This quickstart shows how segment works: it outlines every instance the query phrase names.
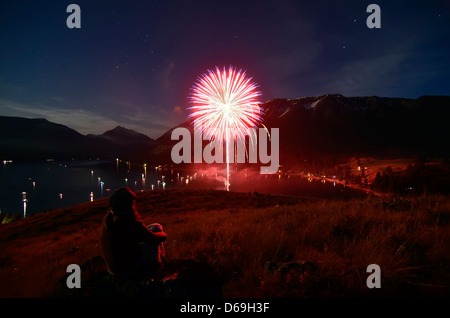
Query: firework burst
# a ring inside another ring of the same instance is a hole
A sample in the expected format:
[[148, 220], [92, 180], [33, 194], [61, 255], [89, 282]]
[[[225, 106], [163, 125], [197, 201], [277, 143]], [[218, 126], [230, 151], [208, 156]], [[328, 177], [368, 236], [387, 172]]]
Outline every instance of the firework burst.
[[251, 82], [252, 78], [246, 77], [246, 72], [241, 70], [238, 71], [230, 65], [228, 72], [224, 66], [222, 72], [217, 66], [215, 71], [208, 70], [208, 72], [200, 76], [192, 88], [191, 101], [193, 105], [188, 108], [193, 111], [188, 118], [193, 118], [193, 122], [196, 127], [200, 127], [201, 131], [208, 139], [226, 142], [226, 148], [227, 176], [226, 187], [229, 191], [229, 151], [228, 147], [230, 142], [239, 139], [245, 140], [245, 136], [252, 134], [250, 129], [256, 127], [261, 120], [262, 111], [258, 97], [262, 94], [257, 90], [258, 85]]

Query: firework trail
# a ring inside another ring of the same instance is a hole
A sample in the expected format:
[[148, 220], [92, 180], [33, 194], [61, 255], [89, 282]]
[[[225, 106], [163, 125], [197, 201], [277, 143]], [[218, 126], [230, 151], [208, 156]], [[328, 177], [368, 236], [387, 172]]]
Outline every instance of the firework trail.
[[193, 111], [189, 116], [193, 121], [196, 127], [201, 127], [201, 133], [211, 140], [215, 140], [226, 143], [226, 155], [227, 169], [226, 188], [229, 192], [229, 143], [234, 140], [241, 139], [245, 140], [245, 136], [251, 134], [251, 128], [255, 128], [261, 120], [262, 111], [258, 97], [262, 94], [257, 90], [258, 85], [251, 82], [252, 78], [247, 78], [245, 71], [237, 70], [230, 65], [228, 72], [224, 66], [222, 72], [217, 66], [215, 71], [208, 70], [208, 72], [201, 75], [192, 88], [191, 100], [192, 106], [188, 108]]

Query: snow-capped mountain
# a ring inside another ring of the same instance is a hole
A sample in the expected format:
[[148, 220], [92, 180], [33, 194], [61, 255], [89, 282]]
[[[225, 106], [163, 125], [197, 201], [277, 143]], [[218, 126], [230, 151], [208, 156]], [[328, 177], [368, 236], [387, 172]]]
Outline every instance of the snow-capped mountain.
[[[326, 95], [293, 99], [274, 99], [262, 104], [263, 118], [261, 125], [268, 128], [279, 128], [280, 161], [299, 160], [306, 154], [331, 154], [335, 155], [368, 154], [375, 156], [432, 156], [442, 158], [450, 158], [450, 148], [448, 143], [450, 110], [450, 96], [423, 96], [416, 99], [380, 97], [375, 96], [363, 97], [348, 97], [328, 94]], [[171, 140], [171, 131], [178, 126], [193, 129], [189, 122], [185, 122], [169, 130], [156, 140], [134, 131], [119, 126], [101, 135], [82, 135], [68, 127], [41, 119], [30, 119], [0, 116], [0, 153], [3, 159], [43, 159], [53, 157], [76, 158], [85, 157], [121, 157], [156, 163], [171, 162], [170, 152], [176, 141]]]

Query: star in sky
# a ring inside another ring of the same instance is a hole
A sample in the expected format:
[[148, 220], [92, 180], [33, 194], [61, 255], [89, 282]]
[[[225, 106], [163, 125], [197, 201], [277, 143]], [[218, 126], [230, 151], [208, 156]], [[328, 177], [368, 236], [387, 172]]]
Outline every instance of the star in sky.
[[[68, 29], [64, 22], [67, 17], [65, 4], [48, 0], [27, 3], [25, 11], [20, 1], [4, 0], [0, 6], [0, 115], [28, 117], [43, 117], [69, 126], [83, 133], [102, 133], [119, 125], [142, 132], [155, 139], [169, 129], [186, 120], [189, 94], [191, 87], [199, 75], [216, 66], [233, 66], [244, 69], [260, 85], [263, 101], [275, 98], [293, 98], [337, 93], [349, 96], [417, 97], [423, 95], [450, 95], [450, 30], [449, 7], [443, 2], [412, 2], [407, 5], [391, 1], [379, 3], [382, 13], [382, 28], [375, 30], [366, 27], [368, 1], [354, 1], [338, 2], [330, 0], [309, 2], [296, 0], [245, 2], [235, 0], [198, 2], [108, 1], [78, 1], [82, 17], [82, 29]], [[63, 101], [54, 100], [55, 96], [63, 97]], [[174, 112], [176, 106], [184, 110]]]

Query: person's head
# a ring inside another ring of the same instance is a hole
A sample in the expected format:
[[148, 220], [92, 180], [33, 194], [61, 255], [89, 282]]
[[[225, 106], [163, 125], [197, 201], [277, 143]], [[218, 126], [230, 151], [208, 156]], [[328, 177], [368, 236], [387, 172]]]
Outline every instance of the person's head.
[[114, 214], [131, 215], [136, 214], [136, 208], [135, 203], [136, 195], [132, 190], [127, 187], [123, 187], [115, 191], [111, 196], [109, 202], [110, 207]]

